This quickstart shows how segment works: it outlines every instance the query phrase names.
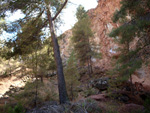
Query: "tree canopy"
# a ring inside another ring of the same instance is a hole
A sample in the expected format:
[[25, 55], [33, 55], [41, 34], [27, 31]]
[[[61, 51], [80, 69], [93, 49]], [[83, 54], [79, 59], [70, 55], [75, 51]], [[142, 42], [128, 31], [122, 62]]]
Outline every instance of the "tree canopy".
[[36, 48], [37, 47], [40, 47], [39, 46], [42, 41], [42, 37], [45, 37], [46, 34], [42, 34], [45, 32], [42, 32], [44, 28], [49, 28], [51, 36], [53, 48], [54, 56], [57, 69], [58, 81], [58, 85], [59, 93], [60, 103], [66, 103], [68, 100], [65, 84], [65, 80], [64, 78], [62, 62], [60, 54], [58, 42], [55, 34], [55, 30], [54, 28], [55, 24], [54, 24], [58, 19], [58, 17], [60, 13], [65, 6], [67, 4], [68, 0], [34, 0], [36, 1], [30, 0], [13, 0], [7, 1], [8, 0], [4, 1], [0, 4], [0, 17], [4, 17], [6, 16], [6, 12], [10, 11], [12, 13], [20, 9], [25, 16], [25, 17], [18, 20], [10, 24], [9, 25], [5, 24], [5, 30], [8, 32], [17, 32], [17, 34], [15, 38], [10, 40], [7, 44], [11, 48], [13, 48], [11, 52], [10, 51], [10, 56], [19, 55], [21, 55], [25, 53], [29, 53], [32, 52], [30, 48], [27, 52], [26, 50], [29, 46], [35, 47], [35, 46], [33, 46], [34, 42], [38, 42], [39, 45], [36, 44]]
[[[149, 26], [150, 24], [150, 11], [149, 13], [150, 7], [150, 1], [148, 0], [140, 1], [142, 0], [129, 0], [131, 1], [126, 0], [122, 0], [121, 3], [121, 8], [115, 12], [113, 19], [114, 22], [116, 22], [120, 23], [120, 26], [112, 31], [110, 34], [111, 37], [113, 37], [118, 40], [119, 44], [123, 47], [120, 47], [119, 49], [121, 53], [116, 66], [117, 71], [116, 71], [119, 75], [126, 76], [127, 78], [133, 74], [137, 69], [141, 68], [142, 64], [149, 62], [149, 58], [150, 52], [149, 50], [150, 46], [150, 34], [149, 36], [150, 30]], [[134, 44], [133, 46], [133, 42], [137, 42]]]

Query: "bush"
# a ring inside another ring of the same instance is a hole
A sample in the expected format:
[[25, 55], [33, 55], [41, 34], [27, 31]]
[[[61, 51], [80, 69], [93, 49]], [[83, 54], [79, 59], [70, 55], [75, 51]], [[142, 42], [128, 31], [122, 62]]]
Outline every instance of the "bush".
[[18, 103], [14, 108], [10, 107], [8, 109], [8, 113], [25, 113], [25, 109], [23, 108], [22, 104]]
[[100, 107], [99, 107], [97, 102], [96, 101], [91, 99], [86, 99], [88, 100], [79, 101], [79, 102], [72, 105], [71, 110], [72, 112], [77, 113], [102, 113], [102, 111]]
[[149, 97], [145, 100], [144, 105], [145, 109], [145, 113], [150, 113], [150, 97]]
[[106, 113], [118, 113], [120, 112], [116, 111], [111, 110]]
[[38, 86], [37, 91], [37, 98], [36, 95], [36, 82], [30, 82], [26, 84], [24, 90], [19, 92], [20, 93], [15, 94], [15, 96], [14, 96], [17, 101], [21, 103], [22, 103], [22, 105], [26, 108], [30, 109], [34, 107], [35, 107], [35, 103], [37, 103], [37, 105], [39, 105], [44, 102], [47, 101], [56, 101], [58, 100], [58, 96], [56, 88], [48, 79], [45, 83], [41, 83], [40, 81], [37, 82]]
[[97, 92], [97, 90], [93, 88], [87, 88], [89, 89], [85, 89], [84, 92], [83, 92], [85, 97], [87, 97], [91, 95], [95, 95]]

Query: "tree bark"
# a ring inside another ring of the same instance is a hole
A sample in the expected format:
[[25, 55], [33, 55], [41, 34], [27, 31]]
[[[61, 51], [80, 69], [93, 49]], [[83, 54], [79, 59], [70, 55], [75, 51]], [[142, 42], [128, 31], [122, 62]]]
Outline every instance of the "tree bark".
[[75, 99], [74, 98], [73, 91], [73, 82], [71, 82], [70, 86], [71, 84], [70, 92], [71, 90], [71, 100]]
[[37, 53], [37, 47], [36, 49], [35, 55], [36, 59], [36, 63], [34, 73], [36, 78], [35, 85], [36, 85], [35, 88], [35, 106], [37, 109], [37, 105], [38, 91], [38, 82], [37, 69], [38, 62]]
[[41, 83], [43, 83], [43, 73], [40, 77], [41, 79]]
[[[131, 73], [129, 76], [131, 87], [131, 93], [134, 94], [133, 89], [132, 77]], [[130, 50], [130, 42], [128, 41], [126, 42], [127, 50], [126, 54], [128, 54]], [[130, 58], [128, 56], [127, 60], [128, 58], [128, 62]]]
[[52, 41], [53, 45], [53, 48], [55, 60], [57, 70], [58, 86], [59, 94], [59, 98], [60, 104], [63, 104], [68, 102], [69, 101], [66, 89], [66, 86], [64, 76], [63, 69], [62, 60], [60, 55], [59, 44], [58, 46], [58, 41], [54, 32], [53, 20], [51, 14], [49, 6], [47, 6], [47, 14], [49, 25], [50, 30], [51, 34]]
[[91, 78], [90, 64], [89, 59], [87, 60], [88, 62], [88, 70], [89, 78]]
[[90, 64], [91, 74], [93, 73], [92, 62], [91, 55], [89, 59], [90, 60]]

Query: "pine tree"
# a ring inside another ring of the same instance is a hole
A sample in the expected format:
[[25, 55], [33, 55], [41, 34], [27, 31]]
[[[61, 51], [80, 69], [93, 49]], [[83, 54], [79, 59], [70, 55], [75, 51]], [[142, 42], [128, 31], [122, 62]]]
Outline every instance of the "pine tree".
[[66, 84], [69, 96], [71, 99], [72, 101], [76, 95], [77, 97], [77, 90], [76, 92], [77, 88], [77, 86], [81, 83], [78, 81], [79, 77], [79, 73], [78, 72], [76, 58], [74, 56], [74, 52], [73, 50], [67, 62], [67, 67], [66, 65], [65, 72]]
[[92, 31], [90, 27], [90, 21], [86, 12], [82, 6], [79, 6], [77, 9], [76, 16], [78, 20], [78, 21], [73, 28], [73, 35], [72, 40], [74, 47], [75, 54], [79, 62], [80, 66], [84, 66], [88, 65], [88, 73], [91, 78], [92, 68], [92, 63], [91, 59], [93, 55], [94, 57], [94, 51], [92, 47], [91, 42], [90, 40], [93, 35]]
[[[68, 100], [68, 98], [65, 85], [65, 81], [63, 71], [62, 61], [60, 55], [59, 47], [58, 43], [54, 30], [54, 21], [56, 21], [57, 20], [60, 13], [65, 6], [67, 4], [68, 0], [61, 0], [63, 1], [55, 0], [38, 0], [34, 1], [30, 0], [13, 0], [8, 1], [5, 1], [1, 3], [0, 16], [3, 17], [6, 15], [6, 11], [10, 11], [13, 12], [17, 10], [21, 10], [25, 15], [26, 16], [18, 21], [17, 21], [12, 25], [8, 27], [10, 28], [6, 30], [9, 31], [18, 31], [17, 38], [15, 41], [20, 40], [21, 36], [19, 36], [20, 33], [20, 35], [22, 34], [22, 30], [21, 32], [20, 28], [22, 24], [28, 25], [25, 23], [30, 20], [33, 25], [36, 24], [34, 27], [35, 28], [33, 31], [29, 31], [30, 27], [29, 26], [28, 31], [31, 33], [28, 35], [34, 36], [32, 37], [33, 41], [35, 39], [34, 35], [35, 35], [40, 32], [43, 28], [48, 26], [50, 31], [51, 36], [53, 45], [54, 56], [57, 69], [58, 81], [59, 97], [61, 105], [62, 104], [67, 102]], [[16, 48], [14, 48], [14, 51], [16, 51], [19, 53], [23, 52], [16, 46]], [[45, 14], [47, 16], [44, 18], [41, 16]], [[39, 22], [39, 20], [41, 17], [43, 21]], [[63, 2], [65, 3], [62, 3]]]
[[[132, 80], [131, 76], [137, 69], [141, 68], [142, 64], [144, 64], [150, 60], [148, 60], [150, 53], [149, 48], [150, 50], [150, 27], [149, 29], [150, 23], [150, 1], [148, 0], [123, 0], [121, 2], [121, 6], [120, 10], [115, 12], [113, 19], [114, 22], [117, 23], [116, 22], [120, 23], [120, 26], [112, 31], [110, 34], [110, 36], [114, 38], [118, 41], [121, 46], [118, 50], [120, 50], [120, 55], [116, 65], [116, 67], [114, 70], [115, 74], [117, 74], [121, 76], [124, 80], [128, 80], [129, 76], [132, 83]], [[136, 42], [133, 48], [133, 42]]]

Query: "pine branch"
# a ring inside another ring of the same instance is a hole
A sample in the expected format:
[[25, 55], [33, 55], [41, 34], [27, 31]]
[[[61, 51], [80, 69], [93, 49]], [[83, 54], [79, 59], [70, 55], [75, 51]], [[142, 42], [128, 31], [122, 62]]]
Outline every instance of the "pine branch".
[[136, 25], [138, 20], [143, 21], [150, 21], [150, 13], [145, 14], [147, 15], [141, 16], [138, 18], [136, 18], [130, 21], [125, 23], [123, 26], [130, 25]]
[[64, 4], [62, 6], [56, 14], [52, 19], [52, 21], [54, 21], [60, 13], [65, 6], [67, 4], [68, 0], [65, 0]]

